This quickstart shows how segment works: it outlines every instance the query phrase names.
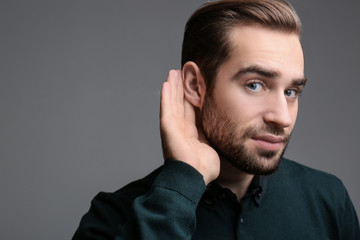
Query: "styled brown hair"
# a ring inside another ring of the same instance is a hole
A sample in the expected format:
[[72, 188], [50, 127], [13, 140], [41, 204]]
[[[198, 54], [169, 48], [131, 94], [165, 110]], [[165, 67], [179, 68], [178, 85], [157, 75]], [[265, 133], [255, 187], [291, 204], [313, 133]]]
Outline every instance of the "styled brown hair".
[[191, 61], [195, 62], [198, 66], [206, 82], [207, 87], [210, 91], [213, 87], [213, 83], [220, 65], [228, 59], [231, 48], [229, 41], [229, 33], [231, 29], [238, 25], [245, 24], [257, 24], [272, 29], [292, 33], [297, 33], [300, 37], [301, 21], [293, 8], [287, 0], [221, 0], [223, 1], [209, 2], [205, 4], [196, 11], [195, 11], [186, 24], [182, 48], [182, 54], [181, 65], [183, 66], [186, 62]]

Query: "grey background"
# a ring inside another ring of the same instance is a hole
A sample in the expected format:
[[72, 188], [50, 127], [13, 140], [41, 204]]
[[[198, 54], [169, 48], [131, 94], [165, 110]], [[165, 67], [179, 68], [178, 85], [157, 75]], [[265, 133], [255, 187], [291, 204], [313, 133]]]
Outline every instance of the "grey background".
[[[159, 95], [161, 84], [166, 78], [169, 68], [180, 68], [180, 52], [184, 25], [191, 13], [205, 1], [182, 1], [159, 0], [155, 1], [103, 1], [97, 0], [53, 1], [1, 0], [0, 5], [0, 167], [0, 239], [70, 239], [84, 213], [88, 210], [91, 200], [98, 191], [114, 191], [130, 181], [140, 178], [162, 163], [158, 123]], [[357, 211], [360, 212], [360, 192], [358, 188], [360, 119], [359, 97], [360, 81], [359, 77], [360, 35], [359, 1], [317, 0], [311, 1], [291, 0], [303, 21], [303, 45], [306, 57], [306, 75], [310, 79], [300, 103], [300, 110], [296, 128], [286, 156], [299, 162], [337, 175], [346, 185]]]

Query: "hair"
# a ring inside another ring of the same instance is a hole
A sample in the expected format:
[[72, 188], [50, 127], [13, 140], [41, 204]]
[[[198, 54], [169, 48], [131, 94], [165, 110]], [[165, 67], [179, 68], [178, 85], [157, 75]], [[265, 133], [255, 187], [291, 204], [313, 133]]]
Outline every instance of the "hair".
[[301, 28], [301, 21], [293, 8], [287, 0], [221, 0], [223, 1], [210, 2], [206, 3], [196, 11], [195, 11], [186, 24], [185, 29], [183, 42], [181, 64], [183, 67], [186, 62], [191, 61], [195, 62], [198, 66], [205, 80], [207, 88], [210, 92], [213, 87], [215, 79], [219, 66], [229, 58], [231, 47], [229, 40], [229, 33], [235, 26], [242, 25], [259, 25], [267, 28], [290, 33], [294, 33], [300, 36]]

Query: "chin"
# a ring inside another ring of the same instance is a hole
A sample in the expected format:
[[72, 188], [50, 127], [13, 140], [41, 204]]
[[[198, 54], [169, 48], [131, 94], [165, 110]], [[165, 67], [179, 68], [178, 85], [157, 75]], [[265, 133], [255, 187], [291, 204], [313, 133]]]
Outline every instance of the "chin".
[[275, 160], [271, 160], [271, 164], [269, 159], [261, 160], [256, 164], [256, 163], [249, 164], [245, 164], [242, 162], [237, 161], [235, 162], [230, 161], [234, 166], [243, 172], [253, 175], [269, 175], [275, 172], [278, 168], [280, 166], [281, 158]]
[[285, 151], [285, 147], [282, 151], [274, 151], [258, 150], [254, 152], [243, 149], [239, 150], [237, 155], [229, 154], [226, 156], [223, 157], [235, 167], [241, 171], [253, 175], [269, 175], [275, 172], [279, 168], [283, 155]]

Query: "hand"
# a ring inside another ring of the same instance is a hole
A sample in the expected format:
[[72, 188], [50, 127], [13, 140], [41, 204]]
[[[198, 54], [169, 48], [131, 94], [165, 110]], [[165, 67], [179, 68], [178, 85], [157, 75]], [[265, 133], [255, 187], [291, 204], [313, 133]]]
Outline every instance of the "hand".
[[220, 161], [217, 152], [211, 147], [207, 143], [205, 139], [200, 139], [198, 130], [195, 123], [195, 110], [193, 106], [184, 96], [183, 82], [180, 70], [170, 70], [167, 81], [163, 84], [161, 94], [160, 125], [161, 137], [163, 150], [163, 154], [165, 159], [171, 158], [182, 161], [192, 166], [202, 174], [206, 185], [210, 182], [218, 177], [220, 170]]

